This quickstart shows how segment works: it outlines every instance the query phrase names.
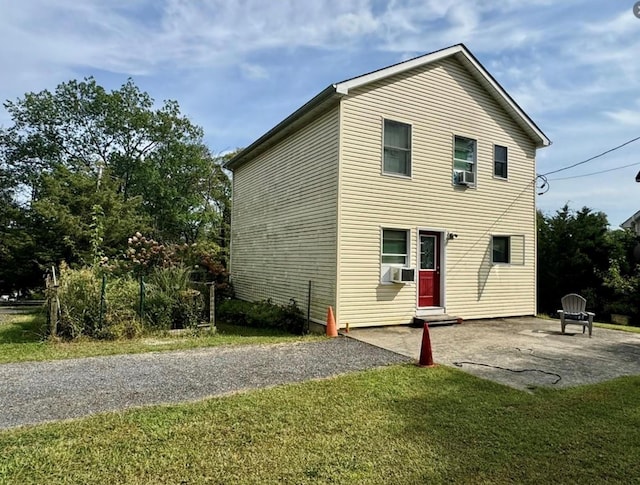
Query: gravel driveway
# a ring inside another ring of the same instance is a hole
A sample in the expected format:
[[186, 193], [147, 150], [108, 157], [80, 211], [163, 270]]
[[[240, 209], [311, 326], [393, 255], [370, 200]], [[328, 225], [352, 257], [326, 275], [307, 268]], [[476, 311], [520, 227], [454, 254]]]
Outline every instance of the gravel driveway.
[[0, 429], [85, 416], [96, 413], [156, 404], [187, 402], [234, 392], [328, 377], [390, 364], [411, 361], [411, 359], [359, 341], [342, 337], [320, 342], [207, 348], [194, 350], [87, 358], [46, 362], [32, 362], [0, 365]]

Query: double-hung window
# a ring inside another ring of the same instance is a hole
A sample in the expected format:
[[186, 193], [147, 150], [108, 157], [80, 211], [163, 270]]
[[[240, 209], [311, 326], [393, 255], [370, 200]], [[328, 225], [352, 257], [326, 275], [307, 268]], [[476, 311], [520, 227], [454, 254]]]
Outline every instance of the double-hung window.
[[381, 282], [391, 282], [390, 269], [394, 267], [403, 267], [408, 266], [409, 260], [409, 231], [398, 229], [382, 229]]
[[453, 162], [454, 176], [454, 183], [458, 184], [475, 185], [476, 175], [476, 140], [460, 136], [454, 136], [454, 158]]
[[407, 124], [395, 121], [385, 119], [383, 131], [383, 172], [386, 174], [393, 174], [411, 177], [411, 126]]
[[383, 229], [382, 242], [382, 264], [394, 264], [406, 266], [408, 259], [408, 235], [406, 230], [387, 229]]
[[508, 152], [507, 147], [502, 146], [498, 145], [494, 145], [494, 176], [501, 178], [507, 178], [507, 166]]

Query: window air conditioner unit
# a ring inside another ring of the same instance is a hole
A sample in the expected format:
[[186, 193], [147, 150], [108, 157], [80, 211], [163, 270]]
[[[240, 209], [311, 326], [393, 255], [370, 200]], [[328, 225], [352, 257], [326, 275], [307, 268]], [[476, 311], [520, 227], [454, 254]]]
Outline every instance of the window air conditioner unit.
[[400, 283], [415, 282], [415, 268], [408, 268], [404, 267], [402, 268], [391, 268], [391, 281], [395, 283]]
[[458, 185], [471, 186], [475, 186], [475, 173], [470, 171], [460, 171], [455, 173], [455, 183]]

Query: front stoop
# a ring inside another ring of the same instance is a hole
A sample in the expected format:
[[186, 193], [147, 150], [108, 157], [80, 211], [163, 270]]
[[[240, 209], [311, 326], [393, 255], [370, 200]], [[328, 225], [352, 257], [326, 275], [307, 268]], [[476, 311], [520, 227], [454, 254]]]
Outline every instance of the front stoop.
[[429, 325], [429, 326], [444, 325], [461, 324], [463, 320], [461, 317], [445, 314], [438, 315], [434, 315], [419, 317], [414, 317], [411, 326], [422, 327], [426, 321]]

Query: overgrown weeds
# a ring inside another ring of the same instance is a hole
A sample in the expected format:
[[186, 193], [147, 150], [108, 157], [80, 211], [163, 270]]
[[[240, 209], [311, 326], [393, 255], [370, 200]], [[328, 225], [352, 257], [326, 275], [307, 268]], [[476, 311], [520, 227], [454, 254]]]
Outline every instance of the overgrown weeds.
[[140, 335], [147, 330], [153, 331], [177, 328], [194, 328], [203, 320], [204, 300], [200, 292], [189, 287], [189, 270], [183, 267], [155, 268], [145, 280], [137, 280], [128, 275], [103, 275], [91, 268], [73, 270], [62, 264], [60, 275], [60, 285], [56, 293], [60, 304], [60, 317], [57, 329], [57, 335], [64, 338], [75, 339], [83, 336], [102, 339], [132, 338]]
[[239, 300], [228, 300], [221, 303], [218, 308], [218, 318], [223, 321], [251, 327], [265, 327], [281, 329], [291, 333], [299, 335], [305, 333], [305, 319], [302, 312], [293, 300], [287, 305], [279, 305], [275, 304], [270, 300], [265, 300], [257, 302], [250, 302]]

